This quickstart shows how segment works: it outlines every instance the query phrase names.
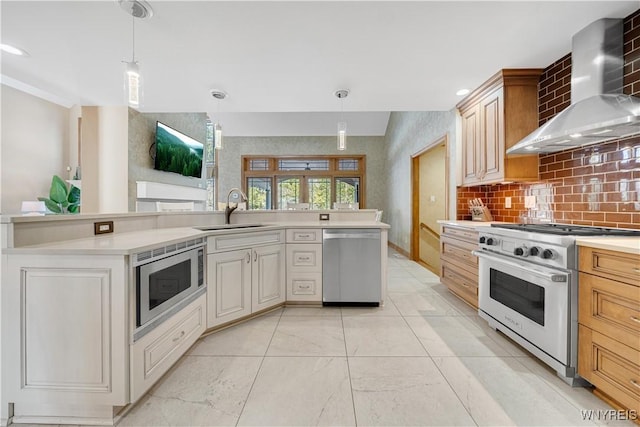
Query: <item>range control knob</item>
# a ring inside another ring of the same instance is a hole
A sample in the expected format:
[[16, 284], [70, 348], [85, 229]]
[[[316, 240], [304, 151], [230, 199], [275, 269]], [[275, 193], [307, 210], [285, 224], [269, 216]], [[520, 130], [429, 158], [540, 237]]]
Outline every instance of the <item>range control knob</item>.
[[539, 247], [535, 247], [535, 246], [529, 249], [529, 255], [532, 256], [538, 256], [542, 253], [542, 249]]
[[528, 253], [525, 246], [517, 248], [514, 251], [514, 255], [519, 256], [527, 256]]
[[486, 236], [480, 236], [479, 239], [479, 243], [481, 244], [485, 243], [486, 238], [484, 237]]
[[542, 253], [542, 255], [541, 255], [543, 259], [552, 259], [556, 258], [556, 254], [553, 250], [549, 249], [545, 249]]
[[486, 240], [486, 244], [490, 246], [495, 245], [497, 245], [497, 239], [491, 238], [487, 238]]

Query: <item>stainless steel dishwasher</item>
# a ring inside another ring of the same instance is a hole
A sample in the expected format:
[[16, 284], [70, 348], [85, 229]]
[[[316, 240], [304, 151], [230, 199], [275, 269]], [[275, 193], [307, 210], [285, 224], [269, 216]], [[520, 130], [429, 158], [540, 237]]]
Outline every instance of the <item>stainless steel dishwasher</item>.
[[381, 295], [381, 238], [379, 229], [323, 229], [323, 305], [338, 305], [379, 306]]

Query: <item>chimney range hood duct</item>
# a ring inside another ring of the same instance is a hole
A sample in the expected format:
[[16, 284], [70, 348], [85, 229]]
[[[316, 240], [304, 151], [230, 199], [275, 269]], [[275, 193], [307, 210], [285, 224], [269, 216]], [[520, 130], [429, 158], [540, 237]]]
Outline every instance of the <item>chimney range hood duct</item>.
[[507, 150], [507, 154], [550, 153], [602, 142], [640, 133], [640, 98], [623, 94], [623, 21], [619, 19], [601, 19], [589, 25], [572, 37], [571, 105], [559, 113], [541, 127]]

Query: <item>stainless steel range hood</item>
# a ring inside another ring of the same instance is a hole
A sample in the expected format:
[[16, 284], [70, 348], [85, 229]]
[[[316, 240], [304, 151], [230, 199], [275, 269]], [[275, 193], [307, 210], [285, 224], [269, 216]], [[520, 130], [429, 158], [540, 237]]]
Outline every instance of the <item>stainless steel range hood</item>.
[[574, 35], [572, 46], [571, 105], [512, 147], [507, 150], [507, 154], [550, 153], [602, 142], [640, 133], [640, 98], [623, 94], [623, 21], [619, 19], [602, 19], [593, 23]]

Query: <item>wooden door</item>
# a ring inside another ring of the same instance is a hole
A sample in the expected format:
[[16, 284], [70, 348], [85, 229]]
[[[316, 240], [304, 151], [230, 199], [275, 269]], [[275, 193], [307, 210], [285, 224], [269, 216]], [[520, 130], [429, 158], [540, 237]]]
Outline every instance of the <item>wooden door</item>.
[[208, 257], [208, 303], [207, 324], [208, 328], [251, 314], [251, 249], [209, 254]]
[[413, 181], [414, 185], [413, 216], [412, 258], [435, 273], [440, 275], [440, 245], [438, 220], [447, 219], [448, 205], [448, 167], [447, 144], [446, 138], [442, 138], [433, 145], [413, 158]]

